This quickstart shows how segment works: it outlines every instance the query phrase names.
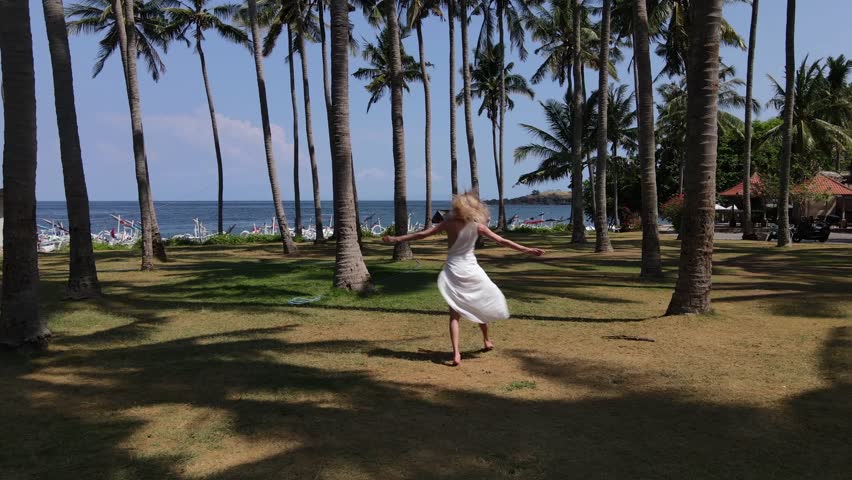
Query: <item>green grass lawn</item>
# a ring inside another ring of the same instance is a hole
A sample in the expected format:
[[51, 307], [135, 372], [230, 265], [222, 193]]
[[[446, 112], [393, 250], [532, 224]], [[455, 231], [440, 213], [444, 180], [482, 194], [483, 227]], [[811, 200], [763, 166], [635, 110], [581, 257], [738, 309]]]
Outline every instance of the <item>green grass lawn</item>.
[[[614, 235], [615, 253], [604, 257], [568, 244], [569, 234], [521, 234], [512, 238], [548, 249], [547, 256], [533, 260], [490, 245], [478, 252], [481, 264], [506, 295], [514, 318], [494, 325], [495, 352], [482, 352], [477, 326], [465, 321], [462, 330], [463, 366], [451, 369], [446, 308], [434, 284], [446, 249], [441, 239], [414, 245], [419, 262], [391, 263], [391, 249], [371, 240], [364, 246], [377, 291], [368, 297], [332, 291], [333, 245], [303, 245], [300, 258], [284, 258], [278, 245], [184, 247], [170, 249], [171, 260], [153, 273], [138, 272], [139, 261], [134, 252], [97, 252], [105, 298], [87, 303], [61, 302], [67, 258], [62, 255], [41, 256], [43, 312], [55, 334], [49, 351], [39, 355], [4, 354], [0, 362], [0, 477], [4, 479], [186, 479], [621, 478], [852, 478], [852, 247], [806, 243], [783, 251], [764, 243], [722, 242], [717, 243], [712, 315], [663, 318], [676, 274], [677, 244], [670, 236], [663, 243], [667, 278], [658, 282], [639, 281], [639, 235]], [[320, 302], [289, 307], [290, 298], [319, 296]], [[651, 337], [654, 342], [605, 339], [617, 335]]]

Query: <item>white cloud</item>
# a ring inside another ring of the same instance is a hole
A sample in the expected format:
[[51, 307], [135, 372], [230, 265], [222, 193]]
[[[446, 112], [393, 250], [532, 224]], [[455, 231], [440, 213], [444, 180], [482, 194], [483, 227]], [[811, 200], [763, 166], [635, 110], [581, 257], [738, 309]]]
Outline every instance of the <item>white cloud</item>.
[[380, 181], [387, 180], [391, 179], [391, 176], [387, 170], [378, 168], [367, 168], [365, 169], [361, 169], [356, 172], [356, 179], [360, 181]]
[[[150, 115], [146, 117], [146, 127], [151, 132], [151, 136], [156, 135], [160, 139], [167, 138], [171, 141], [175, 140], [204, 151], [212, 151], [213, 147], [212, 131], [208, 111], [203, 106], [189, 113], [165, 114]], [[265, 159], [265, 153], [262, 127], [247, 120], [229, 117], [222, 113], [216, 113], [217, 124], [223, 156], [227, 157], [231, 162], [235, 159], [239, 162], [246, 162], [254, 164]], [[274, 154], [278, 162], [292, 163], [293, 147], [281, 125], [271, 124]]]

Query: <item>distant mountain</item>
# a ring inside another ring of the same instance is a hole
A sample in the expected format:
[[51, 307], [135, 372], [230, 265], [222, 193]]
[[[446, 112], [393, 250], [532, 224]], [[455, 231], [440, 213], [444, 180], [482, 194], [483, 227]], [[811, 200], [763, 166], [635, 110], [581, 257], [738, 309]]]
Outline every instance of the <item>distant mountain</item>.
[[[530, 205], [565, 205], [571, 203], [572, 195], [571, 191], [544, 191], [546, 192], [533, 191], [532, 194], [504, 200], [507, 205], [517, 205], [521, 204]], [[498, 199], [485, 200], [485, 204], [498, 204]]]

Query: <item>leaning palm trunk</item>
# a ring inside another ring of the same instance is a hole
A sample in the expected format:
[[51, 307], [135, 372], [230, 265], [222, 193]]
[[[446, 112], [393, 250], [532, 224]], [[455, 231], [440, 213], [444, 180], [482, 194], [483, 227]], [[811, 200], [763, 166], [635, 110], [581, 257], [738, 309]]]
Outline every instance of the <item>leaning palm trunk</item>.
[[69, 277], [65, 292], [66, 299], [82, 299], [96, 297], [101, 294], [93, 251], [88, 197], [79, 138], [73, 83], [71, 60], [62, 0], [43, 0], [43, 8], [48, 37], [53, 74], [55, 106], [59, 136], [67, 210], [70, 227], [70, 236], [71, 248], [69, 262]]
[[310, 99], [310, 90], [307, 59], [305, 52], [305, 46], [304, 35], [300, 30], [297, 34], [302, 69], [303, 91], [305, 114], [306, 139], [308, 148], [312, 179], [314, 209], [316, 234], [315, 243], [321, 243], [325, 241], [323, 230], [323, 226], [319, 176], [314, 143], [312, 125], [312, 113]]
[[295, 229], [296, 235], [301, 236], [303, 233], [303, 228], [301, 212], [300, 177], [300, 152], [298, 102], [298, 97], [296, 88], [295, 77], [293, 38], [292, 29], [288, 26], [288, 61], [290, 85], [291, 105], [293, 124], [293, 181], [294, 189]]
[[252, 42], [258, 89], [267, 166], [276, 216], [280, 233], [282, 238], [283, 250], [286, 255], [299, 253], [291, 237], [281, 199], [273, 151], [271, 132], [261, 50], [261, 40], [257, 18], [256, 0], [248, 0], [249, 16], [251, 26]]
[[217, 161], [218, 184], [217, 207], [217, 233], [223, 233], [223, 192], [224, 188], [223, 169], [223, 163], [216, 116], [212, 94], [206, 66], [206, 61], [201, 42], [201, 33], [200, 29], [196, 33], [196, 50], [199, 56], [211, 122], [214, 144], [214, 148]]
[[456, 114], [456, 105], [455, 101], [456, 91], [456, 86], [455, 82], [456, 78], [455, 37], [455, 0], [448, 0], [448, 20], [449, 42], [449, 87], [450, 119], [450, 155], [451, 177], [451, 191], [452, 195], [458, 195], [458, 167], [456, 143], [457, 139]]
[[424, 224], [426, 228], [430, 228], [432, 224], [431, 216], [432, 204], [431, 154], [431, 105], [430, 82], [427, 70], [423, 38], [421, 21], [417, 21], [416, 27], [418, 42], [421, 72], [424, 91], [425, 113], [425, 141], [424, 139], [425, 159], [426, 195], [425, 219]]
[[634, 3], [634, 53], [635, 57], [638, 139], [639, 160], [641, 171], [641, 202], [642, 236], [641, 277], [653, 278], [662, 276], [662, 272], [658, 222], [658, 206], [656, 176], [656, 162], [655, 153], [656, 145], [654, 125], [654, 102], [650, 55], [650, 46], [648, 20], [646, 2], [638, 1]]
[[608, 158], [607, 141], [608, 113], [608, 78], [611, 0], [603, 0], [603, 4], [600, 39], [601, 43], [600, 51], [599, 86], [599, 105], [598, 146], [598, 151], [595, 182], [596, 186], [595, 196], [596, 200], [595, 220], [596, 236], [595, 252], [609, 252], [613, 251], [609, 238], [606, 214], [606, 177]]
[[352, 188], [354, 184], [353, 179], [349, 108], [349, 54], [348, 50], [349, 36], [348, 0], [331, 0], [331, 13], [332, 99], [332, 159], [333, 165], [332, 172], [334, 196], [336, 247], [334, 287], [350, 290], [363, 291], [371, 289], [370, 275], [364, 262], [358, 242], [358, 225], [355, 218], [355, 202]]
[[[499, 160], [497, 133], [499, 127], [497, 118], [491, 118], [492, 153], [498, 187], [498, 198], [502, 198], [500, 186], [500, 180], [501, 176]], [[498, 221], [497, 228], [500, 229], [499, 210], [499, 205], [498, 207]], [[493, 112], [495, 109], [492, 109]]]
[[460, 0], [461, 15], [462, 43], [462, 51], [463, 88], [464, 110], [466, 134], [469, 158], [471, 179], [471, 190], [479, 196], [479, 183], [475, 143], [473, 127], [473, 120], [471, 84], [472, 83], [469, 56], [469, 39], [468, 10], [467, 0]]
[[584, 219], [582, 166], [583, 162], [582, 142], [583, 124], [583, 93], [581, 89], [583, 73], [580, 54], [581, 50], [580, 20], [581, 0], [573, 0], [573, 32], [574, 46], [572, 66], [574, 88], [572, 98], [573, 127], [572, 142], [572, 243], [586, 243]]
[[3, 267], [3, 286], [0, 298], [0, 347], [17, 348], [24, 346], [46, 347], [51, 334], [40, 315], [38, 300], [39, 279], [36, 222], [36, 172], [37, 150], [35, 76], [28, 1], [0, 0], [0, 17], [4, 20], [0, 32], [0, 68], [2, 72], [2, 90], [4, 105], [3, 182], [6, 200], [3, 233], [5, 244]]
[[[388, 27], [391, 40], [390, 63], [391, 85], [391, 111], [394, 169], [394, 190], [395, 234], [399, 236], [406, 235], [408, 231], [408, 215], [406, 193], [406, 162], [405, 153], [403, 111], [403, 100], [404, 80], [402, 76], [400, 37], [396, 3], [392, 1], [387, 4], [388, 11], [387, 16]], [[395, 261], [407, 260], [413, 257], [409, 244], [405, 241], [395, 244], [393, 255]]]
[[712, 280], [712, 259], [715, 221], [715, 188], [718, 126], [717, 121], [719, 70], [720, 27], [723, 0], [710, 0], [693, 4], [690, 14], [689, 31], [689, 55], [687, 67], [687, 130], [684, 215], [682, 221], [684, 225], [678, 279], [666, 314], [671, 315], [708, 312], [710, 308], [710, 296]]
[[749, 41], [746, 88], [746, 103], [744, 124], [744, 141], [745, 145], [743, 179], [743, 240], [757, 240], [752, 221], [751, 190], [752, 120], [752, 107], [753, 98], [752, 93], [753, 85], [754, 59], [756, 44], [756, 35], [758, 14], [759, 0], [752, 0], [752, 11]]
[[785, 103], [783, 113], [782, 136], [782, 147], [779, 177], [780, 183], [778, 205], [778, 237], [777, 246], [782, 247], [790, 245], [790, 229], [788, 205], [789, 201], [789, 189], [792, 148], [792, 129], [795, 95], [795, 20], [796, 0], [787, 0], [786, 51], [786, 78]]
[[142, 259], [141, 270], [146, 271], [153, 270], [154, 240], [154, 227], [155, 217], [149, 179], [147, 160], [145, 149], [136, 63], [137, 54], [135, 28], [134, 2], [127, 2], [126, 11], [122, 0], [113, 0], [113, 6], [117, 20], [116, 25], [120, 44], [124, 46], [121, 51], [126, 53], [124, 57], [125, 75], [131, 121], [136, 179], [137, 183], [142, 225]]

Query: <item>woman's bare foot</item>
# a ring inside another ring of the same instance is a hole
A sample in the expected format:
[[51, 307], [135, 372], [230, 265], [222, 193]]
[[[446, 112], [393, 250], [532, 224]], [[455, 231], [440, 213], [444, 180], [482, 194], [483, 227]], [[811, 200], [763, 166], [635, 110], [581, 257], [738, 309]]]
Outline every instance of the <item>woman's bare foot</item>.
[[456, 367], [456, 366], [460, 366], [461, 362], [461, 356], [460, 354], [456, 354], [453, 359], [451, 366]]
[[484, 350], [486, 351], [490, 351], [494, 349], [494, 345], [492, 341], [488, 340], [485, 340], [484, 343]]

